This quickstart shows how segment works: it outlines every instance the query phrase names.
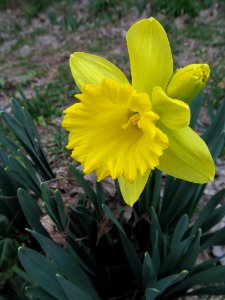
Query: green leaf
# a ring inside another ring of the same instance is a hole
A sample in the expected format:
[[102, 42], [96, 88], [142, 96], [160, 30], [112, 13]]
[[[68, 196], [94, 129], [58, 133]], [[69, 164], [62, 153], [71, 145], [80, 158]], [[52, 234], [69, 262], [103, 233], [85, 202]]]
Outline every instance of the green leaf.
[[97, 293], [90, 280], [84, 272], [79, 265], [80, 261], [76, 261], [66, 250], [59, 246], [50, 239], [35, 232], [28, 230], [37, 240], [40, 244], [43, 249], [51, 258], [58, 268], [70, 281], [74, 283], [77, 288], [84, 291], [87, 289], [92, 294], [94, 299], [99, 299]]
[[168, 255], [164, 257], [163, 265], [160, 270], [161, 274], [161, 276], [165, 276], [165, 274], [169, 274], [173, 273], [178, 272], [181, 270], [180, 265], [180, 263], [182, 263], [184, 256], [189, 253], [190, 246], [191, 246], [195, 238], [195, 236], [192, 236], [182, 241], [168, 253]]
[[72, 174], [83, 189], [85, 192], [88, 198], [93, 201], [96, 201], [96, 194], [92, 188], [89, 183], [84, 177], [81, 173], [81, 172], [78, 171], [74, 165], [70, 165], [70, 167]]
[[9, 219], [13, 219], [18, 212], [19, 212], [20, 208], [16, 195], [16, 191], [19, 186], [17, 186], [15, 182], [12, 181], [10, 176], [0, 164], [0, 193], [1, 197], [0, 206], [0, 213], [7, 216]]
[[55, 209], [58, 213], [59, 217], [58, 221], [59, 219], [61, 226], [64, 230], [66, 230], [67, 222], [67, 216], [65, 210], [64, 204], [62, 199], [60, 191], [58, 189], [54, 192], [55, 202]]
[[216, 267], [217, 264], [220, 258], [213, 258], [215, 259], [211, 259], [204, 261], [201, 263], [195, 266], [194, 267], [192, 271], [192, 275], [193, 274], [206, 270], [211, 268]]
[[158, 237], [158, 233], [156, 230], [155, 237], [155, 241], [152, 247], [153, 247], [152, 252], [152, 261], [154, 269], [157, 275], [159, 274], [161, 267], [161, 261], [159, 248]]
[[17, 119], [10, 114], [5, 112], [2, 112], [2, 115], [4, 120], [8, 126], [14, 133], [17, 137], [20, 143], [26, 148], [30, 151], [32, 152], [33, 148], [33, 146], [25, 131], [23, 127]]
[[187, 270], [184, 270], [178, 274], [176, 274], [168, 276], [167, 277], [160, 280], [153, 285], [154, 288], [160, 291], [160, 293], [162, 293], [168, 288], [172, 285], [178, 282], [183, 280], [189, 273]]
[[50, 179], [54, 177], [50, 167], [47, 160], [45, 153], [42, 147], [40, 137], [37, 129], [29, 113], [25, 108], [20, 106], [19, 102], [13, 99], [11, 101], [12, 111], [15, 117], [22, 125], [24, 129], [24, 131], [31, 142], [33, 146], [33, 150], [31, 154], [33, 154], [35, 158], [39, 158], [37, 159], [43, 168], [45, 174], [46, 171], [46, 179]]
[[11, 151], [16, 152], [18, 148], [18, 145], [14, 144], [16, 143], [14, 142], [10, 139], [3, 134], [5, 133], [0, 132], [0, 142], [2, 146], [6, 149], [10, 149]]
[[225, 205], [222, 206], [217, 208], [213, 210], [207, 222], [202, 226], [202, 230], [205, 232], [211, 229], [212, 228], [222, 220], [225, 215]]
[[[68, 300], [73, 300], [77, 299], [82, 300], [93, 300], [94, 298], [87, 294], [87, 293], [80, 289], [76, 286], [75, 286], [70, 282], [61, 276], [59, 275], [57, 275], [57, 278], [63, 290], [66, 295]], [[88, 289], [85, 290], [88, 291]]]
[[218, 204], [222, 201], [224, 196], [225, 196], [225, 189], [223, 189], [211, 198], [203, 208], [200, 213], [197, 219], [191, 229], [191, 230], [190, 234], [193, 234], [197, 232], [198, 228], [200, 228], [201, 227], [204, 233], [204, 231], [203, 226], [208, 223], [208, 219], [209, 219], [213, 211]]
[[47, 212], [53, 221], [57, 226], [57, 228], [61, 231], [65, 231], [66, 229], [67, 221], [67, 217], [65, 211], [64, 205], [62, 200], [60, 192], [57, 190], [53, 193], [48, 186], [44, 183], [41, 183], [41, 189], [42, 195], [44, 202], [45, 207]]
[[4, 235], [5, 236], [10, 227], [10, 224], [8, 219], [5, 215], [1, 214], [0, 215], [0, 236]]
[[150, 190], [151, 196], [151, 202], [149, 207], [153, 207], [155, 210], [156, 211], [158, 206], [160, 197], [161, 181], [161, 173], [157, 168], [153, 174], [152, 179], [152, 189]]
[[15, 240], [9, 238], [5, 238], [5, 239], [0, 240], [0, 272], [4, 272], [11, 268], [15, 263], [17, 260], [17, 244]]
[[10, 174], [11, 177], [19, 183], [21, 187], [23, 187], [27, 189], [31, 189], [36, 193], [39, 195], [40, 195], [39, 181], [35, 174], [31, 173], [18, 161], [13, 157], [9, 157], [7, 169], [6, 170], [8, 174]]
[[10, 100], [13, 114], [18, 121], [22, 124], [23, 124], [25, 130], [30, 139], [30, 140], [33, 144], [35, 148], [37, 145], [39, 149], [40, 146], [40, 142], [41, 143], [40, 139], [39, 134], [36, 127], [35, 126], [31, 117], [27, 110], [23, 107], [20, 106], [19, 102], [14, 99]]
[[32, 196], [28, 194], [28, 192], [23, 189], [19, 189], [17, 193], [20, 205], [24, 214], [26, 218], [28, 223], [31, 227], [33, 229], [39, 233], [43, 234], [47, 236], [48, 236], [48, 234], [42, 225], [40, 221], [40, 218], [43, 214], [37, 203], [37, 199], [36, 201]]
[[168, 180], [168, 188], [166, 185], [166, 189], [164, 193], [163, 202], [160, 216], [159, 218], [160, 222], [163, 226], [163, 228], [165, 228], [169, 226], [173, 223], [176, 218], [180, 218], [183, 214], [183, 210], [188, 203], [190, 207], [190, 202], [195, 202], [196, 197], [198, 199], [200, 195], [199, 196], [198, 191], [199, 185], [188, 182], [182, 181], [178, 179], [174, 179], [172, 182]]
[[[189, 296], [196, 295], [217, 295], [222, 296], [220, 295], [225, 295], [225, 284], [220, 284], [222, 285], [214, 285], [197, 289], [193, 291], [188, 293], [187, 295]], [[219, 298], [222, 299], [224, 298]]]
[[10, 271], [15, 274], [23, 280], [28, 284], [33, 284], [33, 282], [26, 272], [25, 272], [23, 268], [17, 266], [17, 264], [13, 266]]
[[215, 117], [215, 113], [214, 109], [215, 109], [213, 101], [207, 97], [207, 113], [211, 120], [212, 121]]
[[[74, 243], [74, 237], [73, 240], [70, 236], [70, 232], [69, 234], [67, 248], [67, 250], [70, 256], [77, 261], [82, 268], [85, 272], [85, 273], [90, 275], [92, 278], [97, 277], [97, 271], [98, 267], [94, 258], [91, 252], [87, 247], [85, 248], [81, 246]], [[81, 259], [82, 256], [82, 261]], [[84, 262], [85, 260], [85, 264]]]
[[193, 128], [194, 128], [196, 123], [198, 119], [199, 114], [202, 102], [202, 94], [203, 96], [202, 92], [200, 93], [199, 93], [197, 97], [192, 101], [189, 104], [191, 111], [191, 116], [190, 127]]
[[150, 211], [151, 207], [154, 207], [157, 212], [159, 201], [160, 196], [161, 178], [161, 172], [156, 169], [152, 171], [150, 176], [138, 202], [137, 202], [139, 214], [142, 215], [142, 214]]
[[175, 247], [180, 243], [188, 229], [189, 223], [189, 219], [188, 215], [184, 214], [186, 215], [182, 215], [177, 223], [176, 227], [175, 228], [172, 236], [171, 247], [173, 249]]
[[101, 183], [102, 182], [97, 182], [96, 184], [96, 188], [97, 204], [98, 205], [97, 210], [98, 218], [100, 219], [104, 216], [104, 212], [102, 206], [104, 203], [104, 192], [103, 187]]
[[103, 208], [106, 214], [116, 226], [119, 231], [119, 235], [122, 243], [123, 248], [130, 266], [134, 274], [138, 280], [141, 285], [142, 283], [142, 266], [138, 256], [133, 247], [124, 230], [122, 226], [118, 220], [116, 218], [109, 208], [104, 205], [103, 204]]
[[2, 195], [9, 196], [16, 195], [16, 190], [11, 182], [9, 174], [8, 175], [4, 168], [0, 165], [0, 194]]
[[[92, 202], [95, 208], [97, 214], [97, 218], [100, 218], [102, 215], [102, 209], [100, 209], [99, 204], [100, 206], [99, 199], [101, 202], [101, 198], [98, 199], [96, 194], [93, 189], [90, 185], [88, 181], [86, 180], [85, 179], [82, 173], [77, 170], [76, 167], [71, 164], [70, 167], [72, 174], [76, 180], [79, 185], [81, 186], [89, 200]], [[99, 191], [98, 192], [99, 194]]]
[[[165, 188], [164, 197], [163, 197], [161, 213], [159, 218], [161, 226], [164, 228], [171, 226], [173, 222], [183, 214], [188, 214], [190, 218], [195, 210], [206, 185], [199, 185], [172, 178], [169, 178]], [[225, 142], [225, 121], [224, 117], [225, 113], [225, 100], [222, 104], [218, 110], [212, 123], [208, 128], [205, 133], [203, 137], [208, 145], [214, 159], [215, 160], [221, 152], [224, 146]]]
[[146, 291], [145, 296], [146, 298], [144, 299], [148, 300], [152, 300], [157, 299], [157, 298], [160, 294], [160, 291], [154, 288], [148, 288]]
[[201, 240], [201, 251], [203, 251], [205, 249], [215, 245], [224, 245], [225, 243], [225, 228], [223, 228], [210, 234], [203, 235], [202, 239]]
[[159, 254], [161, 259], [164, 255], [164, 242], [163, 235], [160, 224], [159, 223], [158, 218], [155, 211], [153, 207], [151, 209], [151, 220], [150, 237], [151, 243], [153, 246], [156, 242], [156, 235], [157, 233], [158, 246]]
[[154, 269], [153, 265], [152, 260], [148, 253], [146, 251], [143, 264], [142, 271], [143, 284], [145, 289], [150, 288], [155, 283], [157, 279], [157, 275]]
[[59, 298], [56, 298], [49, 294], [48, 292], [41, 288], [36, 286], [26, 287], [26, 293], [27, 291], [28, 295], [30, 295], [36, 300], [54, 300]]
[[24, 148], [34, 162], [34, 163], [44, 180], [52, 179], [54, 176], [49, 165], [44, 152], [42, 148], [39, 135], [37, 130], [29, 114], [25, 109], [20, 107], [19, 103], [15, 100], [12, 100], [11, 103], [12, 109], [14, 116], [10, 113], [2, 112], [2, 115], [4, 120], [8, 126], [16, 136], [19, 142]]
[[69, 206], [70, 211], [71, 209], [70, 227], [75, 235], [79, 237], [84, 236], [92, 235], [93, 234], [95, 235], [97, 228], [97, 223], [95, 218], [88, 211], [83, 205], [79, 205], [75, 207]]
[[43, 256], [37, 252], [31, 249], [22, 246], [19, 250], [19, 258], [22, 265], [28, 274], [33, 280], [35, 282], [48, 293], [54, 297], [59, 300], [67, 300], [64, 293], [61, 288], [55, 276], [57, 272], [57, 268], [56, 268], [55, 264], [51, 263]]
[[[225, 126], [225, 121], [224, 117], [225, 113], [225, 101], [222, 101], [222, 103], [217, 112], [211, 124], [208, 128], [203, 136], [204, 139], [208, 145], [212, 153], [214, 158], [220, 154], [219, 151], [221, 151], [221, 145], [224, 145], [224, 140], [225, 130], [224, 132]], [[217, 145], [217, 150], [216, 147], [216, 143], [219, 139], [220, 141]]]
[[208, 285], [215, 284], [224, 283], [225, 273], [225, 266], [217, 266], [212, 268], [196, 273], [192, 275], [191, 274], [181, 282], [179, 283], [166, 294], [167, 297], [171, 295], [180, 291], [183, 291], [195, 286], [203, 284], [204, 285]]
[[191, 271], [200, 253], [200, 240], [202, 232], [200, 228], [194, 239], [192, 243], [180, 262], [178, 267], [181, 269], [186, 269], [189, 271]]

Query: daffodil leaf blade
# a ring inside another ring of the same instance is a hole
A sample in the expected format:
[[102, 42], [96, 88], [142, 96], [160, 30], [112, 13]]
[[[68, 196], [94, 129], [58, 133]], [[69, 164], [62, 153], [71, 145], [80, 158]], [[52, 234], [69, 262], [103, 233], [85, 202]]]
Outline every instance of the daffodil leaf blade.
[[40, 218], [42, 215], [43, 214], [40, 208], [37, 203], [31, 195], [25, 190], [20, 188], [17, 192], [18, 199], [23, 212], [28, 222], [32, 229], [42, 234], [47, 235], [49, 235], [48, 234], [42, 225], [40, 221]]
[[187, 214], [181, 216], [177, 223], [172, 236], [171, 246], [172, 250], [182, 239], [188, 229], [189, 225], [189, 218]]
[[63, 277], [57, 274], [56, 277], [64, 292], [66, 296], [66, 299], [69, 300], [79, 299], [80, 300], [91, 300], [94, 298], [92, 297], [78, 287], [73, 284], [69, 281], [67, 280]]
[[149, 254], [146, 251], [144, 259], [143, 264], [142, 270], [143, 284], [145, 288], [149, 288], [155, 283], [157, 279], [157, 275], [154, 269], [152, 260]]
[[225, 101], [224, 99], [216, 114], [215, 115], [211, 124], [207, 129], [203, 136], [203, 138], [206, 142], [212, 154], [214, 159], [216, 159], [221, 152], [224, 146], [225, 142], [225, 117], [224, 119], [225, 111]]
[[192, 101], [189, 104], [191, 111], [191, 116], [190, 127], [193, 128], [194, 128], [198, 119], [199, 114], [202, 102], [202, 97], [203, 99], [202, 94], [203, 96], [202, 92], [200, 93], [199, 93], [197, 97]]
[[145, 295], [146, 299], [147, 300], [153, 300], [157, 299], [160, 294], [160, 291], [154, 288], [148, 288], [146, 291]]
[[131, 243], [126, 234], [122, 226], [111, 211], [107, 206], [103, 205], [103, 210], [104, 210], [106, 214], [116, 226], [119, 231], [119, 234], [124, 251], [124, 254], [125, 252], [129, 264], [134, 274], [140, 283], [141, 285], [142, 283], [142, 266], [139, 258]]
[[187, 270], [183, 270], [183, 271], [177, 274], [174, 274], [166, 277], [162, 279], [155, 283], [153, 287], [158, 290], [162, 293], [169, 287], [174, 284], [181, 281], [187, 276], [189, 272]]

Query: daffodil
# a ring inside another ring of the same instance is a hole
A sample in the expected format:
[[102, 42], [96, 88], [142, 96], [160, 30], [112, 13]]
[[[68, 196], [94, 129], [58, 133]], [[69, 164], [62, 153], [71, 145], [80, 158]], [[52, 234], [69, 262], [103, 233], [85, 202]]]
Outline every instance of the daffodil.
[[65, 115], [62, 125], [70, 132], [67, 148], [72, 150], [72, 157], [83, 165], [84, 173], [95, 172], [99, 181], [108, 176], [118, 180], [123, 197], [126, 203], [132, 206], [138, 199], [145, 186], [151, 170], [156, 168], [174, 177], [197, 183], [205, 183], [214, 178], [215, 170], [213, 160], [205, 143], [189, 126], [190, 118], [190, 110], [187, 103], [197, 94], [207, 81], [209, 74], [209, 68], [206, 64], [188, 66], [179, 70], [173, 76], [173, 63], [171, 51], [167, 36], [163, 28], [158, 21], [153, 18], [148, 18], [135, 23], [128, 31], [126, 36], [131, 68], [132, 84], [128, 80], [122, 71], [107, 60], [98, 56], [81, 52], [74, 52], [70, 58], [70, 65], [73, 77], [81, 93], [74, 96], [81, 101], [64, 110]]

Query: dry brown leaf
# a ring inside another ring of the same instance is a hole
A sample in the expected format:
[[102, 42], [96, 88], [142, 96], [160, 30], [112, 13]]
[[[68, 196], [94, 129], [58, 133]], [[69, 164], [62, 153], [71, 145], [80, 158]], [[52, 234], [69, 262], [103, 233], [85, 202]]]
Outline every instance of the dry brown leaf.
[[97, 240], [96, 244], [100, 243], [99, 242], [99, 241], [101, 238], [102, 237], [111, 230], [113, 226], [113, 222], [106, 216], [105, 216], [99, 221], [98, 226]]
[[48, 215], [45, 215], [40, 218], [41, 223], [46, 230], [49, 234], [52, 239], [58, 244], [64, 247], [66, 247], [67, 242], [66, 241], [66, 236], [64, 232], [59, 232], [56, 227], [56, 226], [52, 220]]

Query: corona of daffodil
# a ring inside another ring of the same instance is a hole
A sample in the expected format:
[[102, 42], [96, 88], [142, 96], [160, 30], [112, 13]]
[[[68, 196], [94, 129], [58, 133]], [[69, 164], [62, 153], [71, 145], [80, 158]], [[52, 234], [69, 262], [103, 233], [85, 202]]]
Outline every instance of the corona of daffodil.
[[167, 36], [163, 28], [158, 21], [153, 18], [148, 18], [135, 23], [128, 31], [126, 36], [131, 68], [132, 84], [128, 80], [121, 70], [107, 60], [98, 56], [81, 52], [76, 52], [71, 55], [70, 65], [74, 79], [81, 92], [74, 96], [81, 101], [64, 110], [65, 116], [62, 124], [70, 133], [67, 148], [72, 150], [72, 157], [82, 164], [85, 174], [95, 172], [99, 181], [109, 175], [114, 179], [118, 178], [121, 191], [126, 203], [132, 206], [138, 199], [146, 183], [151, 171], [156, 168], [174, 177], [197, 183], [205, 183], [214, 178], [215, 168], [211, 155], [204, 141], [189, 127], [190, 113], [188, 102], [193, 99], [205, 84], [209, 76], [209, 67], [205, 64], [193, 64], [178, 70], [173, 75], [173, 63], [171, 51]]

